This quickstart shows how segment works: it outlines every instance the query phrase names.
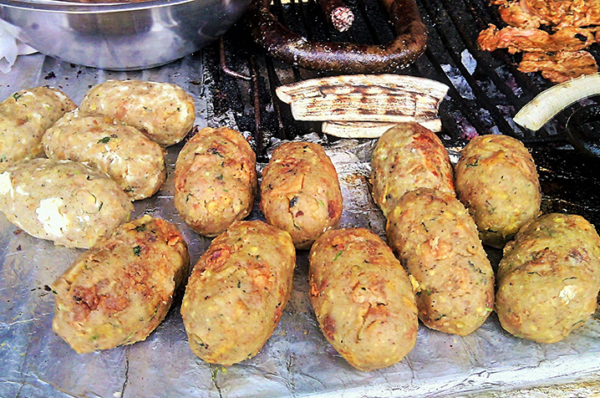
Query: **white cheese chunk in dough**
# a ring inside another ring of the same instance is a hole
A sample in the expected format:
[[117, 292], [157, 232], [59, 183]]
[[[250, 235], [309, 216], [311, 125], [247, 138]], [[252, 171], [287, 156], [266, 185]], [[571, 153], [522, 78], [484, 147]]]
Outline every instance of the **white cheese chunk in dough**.
[[0, 175], [0, 193], [1, 195], [5, 195], [13, 191], [12, 182], [11, 184], [10, 176], [10, 172], [5, 172], [1, 174]]
[[575, 286], [569, 285], [567, 285], [560, 291], [559, 296], [563, 302], [565, 304], [569, 304], [570, 301], [575, 298], [577, 292]]
[[19, 194], [25, 196], [29, 196], [29, 193], [23, 190], [21, 186], [17, 186], [17, 187], [15, 191]]
[[36, 210], [36, 214], [46, 233], [51, 236], [58, 237], [63, 235], [62, 229], [66, 227], [69, 223], [68, 217], [60, 213], [60, 209], [63, 205], [63, 200], [55, 197], [56, 198], [49, 198], [41, 200], [39, 206]]

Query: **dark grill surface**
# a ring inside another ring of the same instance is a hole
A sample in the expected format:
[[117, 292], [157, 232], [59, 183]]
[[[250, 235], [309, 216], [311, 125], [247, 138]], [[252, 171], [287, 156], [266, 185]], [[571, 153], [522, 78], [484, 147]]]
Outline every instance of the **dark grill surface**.
[[[517, 70], [520, 54], [510, 55], [505, 49], [491, 53], [480, 51], [476, 42], [478, 34], [491, 23], [501, 26], [505, 25], [499, 18], [495, 6], [489, 6], [487, 0], [432, 0], [419, 2], [422, 15], [429, 29], [428, 51], [416, 63], [398, 73], [425, 77], [440, 81], [450, 86], [448, 97], [442, 104], [440, 111], [445, 132], [440, 136], [451, 146], [476, 134], [499, 133], [514, 136], [529, 144], [566, 143], [564, 125], [572, 108], [562, 113], [553, 121], [536, 133], [522, 129], [512, 121], [513, 115], [536, 95], [552, 85], [538, 74], [524, 74]], [[233, 70], [258, 72], [261, 94], [261, 118], [264, 128], [272, 127], [271, 122], [278, 126], [278, 135], [289, 138], [319, 128], [309, 124], [298, 126], [290, 120], [284, 109], [277, 104], [267, 110], [265, 106], [273, 104], [271, 89], [281, 84], [332, 73], [301, 70], [271, 59], [253, 44], [241, 23], [226, 35], [225, 43], [228, 64]], [[323, 15], [315, 2], [311, 0], [307, 3], [293, 2], [283, 6], [274, 6], [273, 11], [286, 26], [312, 40], [327, 41], [349, 41], [370, 44], [385, 43], [394, 37], [383, 8], [374, 0], [350, 0], [346, 3], [355, 11], [356, 19], [352, 28], [346, 33], [339, 33], [326, 23]], [[591, 48], [592, 53], [597, 56], [597, 48]], [[218, 51], [215, 44], [212, 51]]]
[[[506, 134], [520, 139], [531, 149], [537, 164], [545, 196], [544, 206], [546, 211], [567, 211], [583, 215], [600, 226], [600, 196], [595, 192], [599, 182], [595, 171], [600, 162], [575, 152], [566, 140], [565, 125], [569, 115], [581, 105], [596, 102], [595, 98], [587, 99], [566, 109], [535, 133], [522, 128], [511, 120], [518, 110], [542, 91], [552, 85], [538, 73], [525, 74], [517, 71], [520, 54], [511, 55], [505, 49], [490, 53], [478, 50], [477, 35], [491, 23], [501, 27], [506, 25], [500, 20], [496, 6], [488, 5], [488, 0], [430, 0], [418, 2], [424, 20], [429, 29], [429, 38], [427, 52], [412, 65], [396, 73], [430, 78], [447, 84], [450, 89], [440, 108], [443, 130], [439, 135], [447, 147], [460, 147], [473, 136], [494, 133]], [[215, 112], [233, 111], [239, 128], [253, 133], [259, 160], [266, 161], [266, 153], [271, 137], [289, 139], [312, 132], [320, 133], [320, 123], [300, 122], [294, 121], [287, 105], [277, 100], [274, 90], [279, 85], [334, 73], [301, 69], [273, 59], [251, 41], [250, 34], [242, 21], [225, 35], [223, 47], [227, 68], [256, 78], [248, 81], [226, 75], [219, 65], [219, 45], [215, 44], [205, 50], [205, 67], [213, 82]], [[347, 32], [339, 33], [327, 24], [324, 16], [314, 0], [303, 3], [296, 1], [283, 5], [276, 0], [271, 10], [284, 25], [311, 40], [328, 41], [349, 41], [368, 44], [385, 43], [393, 38], [393, 32], [381, 5], [376, 0], [349, 0], [345, 3], [353, 9], [356, 17], [353, 27]], [[595, 45], [590, 50], [598, 60], [598, 50]]]

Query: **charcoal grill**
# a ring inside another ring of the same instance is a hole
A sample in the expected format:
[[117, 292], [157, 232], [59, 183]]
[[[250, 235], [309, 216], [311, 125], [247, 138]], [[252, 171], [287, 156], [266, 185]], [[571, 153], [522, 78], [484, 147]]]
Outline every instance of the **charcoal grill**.
[[[491, 53], [478, 50], [477, 35], [491, 23], [501, 27], [506, 25], [499, 17], [495, 6], [490, 6], [488, 0], [430, 0], [417, 2], [429, 31], [428, 47], [425, 54], [412, 65], [398, 73], [424, 77], [442, 82], [450, 87], [447, 97], [441, 104], [440, 113], [443, 125], [440, 137], [447, 147], [462, 147], [472, 136], [484, 134], [504, 134], [520, 139], [532, 152], [539, 169], [544, 196], [544, 211], [566, 211], [582, 215], [600, 227], [600, 194], [596, 193], [599, 182], [595, 169], [600, 165], [599, 161], [575, 152], [567, 139], [565, 126], [570, 114], [581, 105], [597, 103], [598, 98], [589, 98], [564, 110], [536, 133], [516, 125], [511, 118], [537, 94], [553, 85], [536, 73], [525, 74], [517, 70], [520, 55], [501, 50]], [[315, 77], [332, 75], [334, 73], [301, 69], [273, 59], [253, 43], [243, 24], [238, 24], [225, 35], [221, 51], [227, 67], [254, 79], [247, 81], [223, 73], [219, 65], [218, 44], [206, 49], [205, 64], [214, 78], [215, 87], [224, 87], [214, 109], [236, 109], [236, 122], [240, 128], [253, 132], [259, 159], [265, 161], [270, 138], [291, 139], [312, 132], [321, 132], [318, 123], [298, 122], [292, 118], [288, 106], [277, 99], [274, 91], [277, 86]], [[272, 10], [282, 23], [310, 40], [327, 41], [348, 41], [369, 44], [385, 43], [393, 38], [393, 31], [386, 19], [385, 10], [376, 1], [350, 0], [346, 2], [354, 11], [356, 18], [350, 31], [340, 33], [330, 26], [315, 1], [282, 3], [276, 0]], [[596, 44], [589, 50], [599, 60], [598, 48]], [[250, 108], [242, 109], [243, 104], [255, 104]]]
[[[448, 99], [442, 103], [441, 113], [444, 123], [444, 131], [441, 137], [449, 145], [455, 145], [475, 134], [500, 133], [514, 136], [529, 144], [560, 142], [566, 140], [562, 131], [567, 118], [563, 115], [536, 133], [524, 130], [512, 122], [512, 116], [533, 97], [551, 85], [539, 76], [523, 74], [517, 70], [517, 56], [500, 51], [491, 54], [478, 49], [476, 41], [479, 32], [487, 27], [488, 23], [502, 24], [485, 0], [467, 0], [459, 1], [434, 0], [418, 3], [430, 33], [427, 52], [416, 63], [398, 73], [425, 77], [440, 81], [450, 86]], [[377, 44], [389, 41], [393, 34], [382, 8], [372, 2], [366, 3], [362, 0], [352, 0], [349, 4], [358, 10], [356, 20], [350, 31], [341, 34], [328, 25], [314, 0], [302, 4], [294, 0], [290, 4], [274, 6], [274, 12], [288, 27], [312, 40], [351, 41], [369, 44]], [[312, 77], [328, 75], [333, 73], [302, 70], [271, 59], [253, 44], [243, 27], [239, 25], [225, 36], [225, 47], [229, 52], [229, 66], [235, 70], [243, 70], [250, 74], [258, 74], [265, 95], [261, 96], [261, 104], [273, 104], [273, 88], [278, 85]], [[303, 132], [311, 130], [312, 126], [303, 126], [305, 130], [300, 130], [284, 111], [278, 106], [271, 112], [260, 109], [266, 127], [274, 116], [278, 122], [277, 134], [281, 138], [290, 138]], [[219, 59], [213, 55], [208, 59]]]

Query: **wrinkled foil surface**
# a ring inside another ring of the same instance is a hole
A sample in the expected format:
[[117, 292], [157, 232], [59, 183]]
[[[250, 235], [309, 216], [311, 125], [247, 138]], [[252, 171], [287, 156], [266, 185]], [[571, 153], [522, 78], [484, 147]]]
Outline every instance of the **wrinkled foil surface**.
[[[318, 326], [308, 298], [308, 252], [299, 252], [292, 297], [275, 332], [256, 357], [227, 368], [205, 363], [190, 351], [180, 312], [181, 292], [165, 320], [145, 341], [101, 352], [77, 354], [51, 330], [54, 302], [49, 286], [82, 251], [55, 246], [52, 242], [34, 238], [14, 227], [0, 213], [0, 397], [104, 397], [123, 398], [146, 397], [366, 397], [468, 396], [485, 391], [500, 391], [596, 380], [600, 372], [600, 322], [594, 317], [563, 341], [548, 346], [516, 338], [502, 330], [494, 314], [474, 333], [466, 337], [452, 336], [420, 327], [415, 348], [404, 360], [389, 368], [368, 373], [355, 370], [327, 343]], [[0, 76], [0, 95], [2, 99], [19, 89], [41, 85], [60, 87], [78, 104], [90, 86], [109, 79], [135, 79], [177, 83], [196, 99], [198, 127], [226, 125], [236, 128], [233, 117], [214, 117], [208, 84], [210, 80], [194, 55], [167, 66], [142, 72], [107, 72], [65, 64], [39, 55], [18, 58], [12, 73]], [[369, 157], [374, 141], [341, 140], [333, 144], [324, 143], [339, 174], [344, 200], [342, 227], [365, 227], [384, 237], [385, 220], [370, 196], [367, 177], [370, 172]], [[162, 190], [151, 198], [136, 203], [133, 218], [146, 214], [167, 219], [178, 226], [189, 246], [192, 267], [211, 242], [186, 228], [173, 205], [174, 166], [181, 144], [170, 148], [167, 154], [168, 178]], [[263, 219], [256, 205], [250, 219]], [[490, 252], [492, 262], [497, 264], [499, 252]], [[303, 139], [319, 141], [319, 137], [308, 135]]]

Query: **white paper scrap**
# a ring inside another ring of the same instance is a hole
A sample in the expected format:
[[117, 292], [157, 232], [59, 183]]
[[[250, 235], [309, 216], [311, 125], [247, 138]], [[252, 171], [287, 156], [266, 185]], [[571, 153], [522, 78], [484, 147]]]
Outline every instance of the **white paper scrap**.
[[0, 72], [6, 73], [10, 72], [18, 56], [31, 54], [38, 51], [23, 43], [6, 30], [0, 22]]

